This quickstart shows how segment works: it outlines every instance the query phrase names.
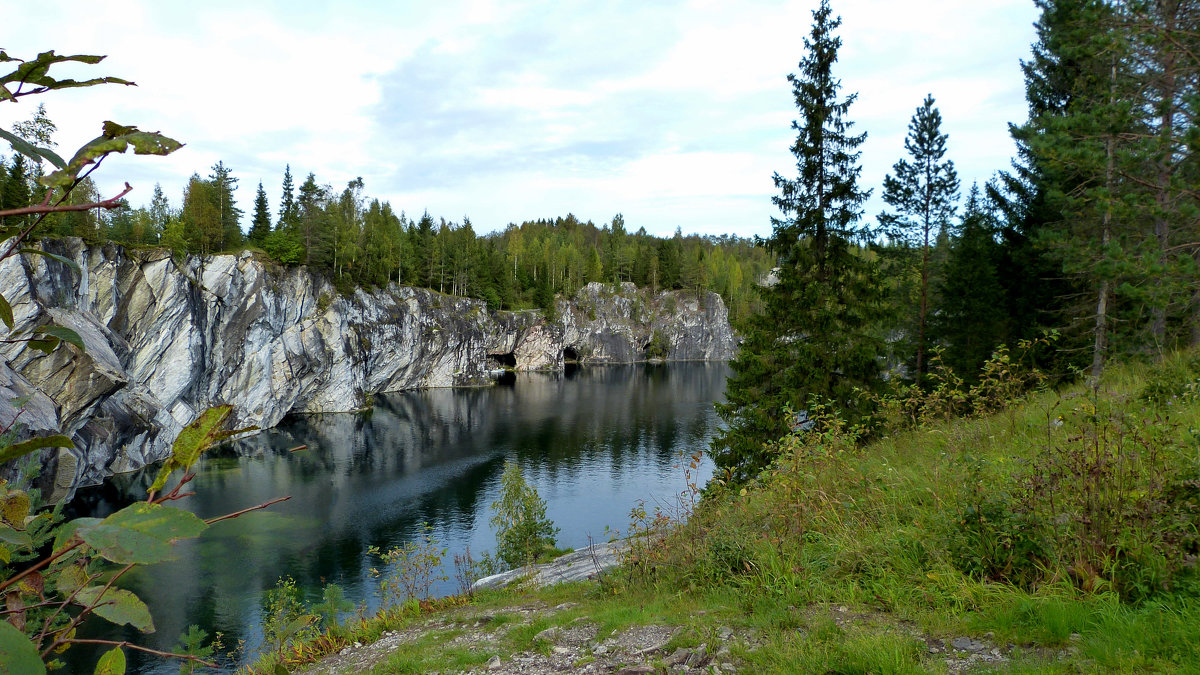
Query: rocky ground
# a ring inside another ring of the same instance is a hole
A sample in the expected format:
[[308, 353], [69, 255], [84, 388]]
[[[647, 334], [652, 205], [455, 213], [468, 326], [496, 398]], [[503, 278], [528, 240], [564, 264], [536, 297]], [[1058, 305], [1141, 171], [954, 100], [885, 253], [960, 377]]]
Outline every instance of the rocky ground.
[[[578, 602], [552, 603], [518, 596], [512, 603], [496, 607], [464, 606], [438, 613], [403, 629], [386, 632], [373, 644], [356, 644], [299, 672], [308, 675], [346, 675], [369, 672], [382, 665], [380, 672], [466, 672], [535, 675], [564, 672], [633, 674], [640, 673], [713, 673], [756, 672], [739, 657], [762, 647], [764, 640], [752, 630], [725, 624], [703, 610], [696, 611], [689, 626], [658, 623], [604, 630], [589, 614], [584, 592]], [[990, 634], [979, 637], [957, 636], [948, 639], [927, 634], [916, 624], [879, 611], [856, 611], [844, 606], [789, 607], [801, 626], [821, 626], [832, 622], [847, 635], [862, 633], [900, 635], [924, 646], [923, 662], [934, 672], [964, 673], [979, 669], [1003, 667], [1019, 648], [1011, 644], [995, 644]], [[535, 587], [591, 580], [619, 564], [623, 543], [610, 541], [563, 556], [553, 562], [480, 579], [475, 588], [495, 588], [516, 582]], [[437, 671], [420, 667], [420, 663], [453, 661], [452, 652], [459, 659], [458, 666]], [[806, 628], [797, 630], [797, 639], [805, 639]]]
[[[386, 633], [375, 643], [354, 646], [298, 672], [307, 675], [345, 675], [370, 672], [408, 645], [427, 644], [433, 651], [457, 649], [477, 655], [479, 663], [462, 669], [447, 669], [440, 673], [462, 672], [535, 675], [567, 672], [632, 674], [645, 673], [720, 673], [753, 672], [754, 668], [743, 664], [737, 655], [759, 649], [762, 640], [754, 632], [717, 624], [700, 636], [695, 629], [669, 625], [637, 625], [603, 633], [587, 613], [537, 632], [529, 648], [511, 653], [511, 636], [527, 629], [536, 622], [544, 624], [565, 613], [578, 613], [582, 605], [567, 602], [554, 607], [536, 600], [498, 608], [482, 609], [466, 606], [438, 614], [408, 628]], [[995, 644], [984, 638], [958, 637], [946, 640], [923, 634], [917, 626], [882, 613], [859, 613], [844, 607], [795, 609], [814, 622], [827, 617], [843, 629], [893, 632], [911, 636], [925, 644], [930, 672], [966, 673], [981, 668], [1003, 667], [1017, 646]], [[674, 646], [675, 641], [689, 646]]]

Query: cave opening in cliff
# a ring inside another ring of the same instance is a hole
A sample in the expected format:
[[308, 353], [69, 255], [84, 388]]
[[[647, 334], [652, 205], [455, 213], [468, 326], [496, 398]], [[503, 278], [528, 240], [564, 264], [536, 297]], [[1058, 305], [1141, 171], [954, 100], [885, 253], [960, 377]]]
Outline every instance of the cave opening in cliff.
[[579, 370], [579, 356], [577, 350], [572, 347], [565, 347], [562, 352], [562, 356], [564, 365], [564, 376], [571, 377]]
[[507, 353], [491, 354], [487, 354], [487, 365], [489, 370], [504, 369], [511, 369], [516, 367], [517, 363], [515, 355], [512, 351]]

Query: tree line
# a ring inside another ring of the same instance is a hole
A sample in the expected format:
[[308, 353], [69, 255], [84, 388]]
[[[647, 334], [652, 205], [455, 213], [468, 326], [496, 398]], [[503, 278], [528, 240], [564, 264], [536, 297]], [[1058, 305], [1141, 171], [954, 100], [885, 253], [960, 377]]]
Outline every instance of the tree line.
[[787, 434], [814, 405], [831, 406], [850, 422], [869, 424], [880, 393], [900, 381], [926, 386], [933, 358], [969, 382], [998, 347], [1052, 333], [1058, 344], [1038, 356], [1042, 368], [1063, 377], [1084, 375], [1096, 383], [1112, 358], [1159, 357], [1177, 348], [1200, 344], [1200, 126], [1200, 4], [1178, 0], [1034, 0], [1041, 12], [1031, 58], [1022, 62], [1030, 118], [1009, 126], [1019, 151], [1011, 166], [963, 196], [932, 94], [913, 113], [902, 156], [880, 186], [887, 209], [868, 223], [863, 206], [872, 191], [860, 184], [859, 148], [867, 134], [855, 132], [850, 114], [856, 95], [843, 93], [833, 68], [842, 43], [829, 1], [821, 0], [797, 72], [789, 77], [797, 108], [794, 177], [775, 175], [777, 216], [766, 245], [778, 262], [777, 284], [760, 290], [762, 309], [742, 325], [746, 341], [733, 366], [726, 402], [717, 407], [728, 426], [712, 446], [717, 464], [735, 481], [751, 478], [772, 460], [769, 443]]
[[[621, 214], [600, 225], [570, 215], [515, 223], [496, 233], [478, 234], [467, 216], [458, 223], [424, 213], [414, 220], [385, 201], [366, 197], [361, 177], [339, 190], [319, 182], [312, 172], [297, 187], [289, 165], [284, 170], [280, 200], [274, 214], [262, 183], [257, 186], [247, 232], [243, 235], [244, 212], [235, 200], [239, 181], [221, 161], [206, 176], [192, 175], [176, 209], [157, 184], [149, 205], [100, 213], [53, 214], [40, 233], [55, 236], [79, 236], [94, 242], [109, 240], [129, 245], [165, 246], [179, 253], [209, 254], [252, 247], [284, 265], [303, 265], [330, 276], [344, 291], [356, 286], [383, 287], [390, 283], [425, 287], [449, 294], [480, 298], [496, 309], [551, 308], [556, 294], [571, 295], [589, 282], [630, 283], [656, 290], [714, 291], [723, 297], [736, 321], [754, 312], [757, 300], [752, 286], [766, 276], [773, 264], [771, 256], [751, 239], [729, 236], [683, 235], [679, 228], [671, 238], [649, 235], [643, 226], [630, 232]], [[34, 197], [31, 187], [38, 176], [18, 153], [6, 163], [1, 161], [0, 205], [27, 205]], [[94, 184], [86, 178], [70, 197], [84, 203], [97, 197]]]

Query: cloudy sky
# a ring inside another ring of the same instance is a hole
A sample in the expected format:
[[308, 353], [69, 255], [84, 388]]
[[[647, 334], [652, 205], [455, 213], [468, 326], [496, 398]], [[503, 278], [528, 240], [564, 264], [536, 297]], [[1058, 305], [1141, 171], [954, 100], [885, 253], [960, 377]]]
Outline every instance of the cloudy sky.
[[[504, 1], [372, 2], [109, 0], [9, 3], [0, 47], [19, 58], [43, 52], [108, 54], [100, 67], [65, 69], [59, 75], [114, 75], [138, 82], [136, 89], [112, 85], [43, 96], [64, 155], [97, 134], [104, 119], [162, 132], [187, 144], [170, 158], [111, 158], [95, 176], [108, 195], [130, 181], [133, 204], [146, 203], [158, 181], [177, 207], [186, 177], [223, 160], [240, 180], [239, 201], [247, 212], [260, 179], [275, 210], [286, 163], [300, 182], [310, 172], [336, 188], [361, 175], [368, 195], [391, 201], [396, 209], [459, 220], [468, 215], [478, 232], [503, 228], [507, 223], [572, 213], [600, 224], [621, 211], [628, 226], [655, 232], [770, 234], [772, 173], [794, 174], [790, 124], [796, 113], [786, 76], [797, 69], [816, 0], [791, 1], [519, 2]], [[846, 92], [859, 92], [849, 117], [870, 136], [863, 148], [863, 185], [876, 186], [901, 154], [908, 120], [927, 92], [935, 96], [964, 186], [1006, 167], [1014, 150], [1005, 125], [1026, 117], [1019, 61], [1028, 55], [1036, 12], [1029, 0], [833, 0], [844, 42], [837, 70]], [[0, 126], [30, 117], [38, 96], [0, 105]], [[877, 187], [867, 217], [882, 209]]]

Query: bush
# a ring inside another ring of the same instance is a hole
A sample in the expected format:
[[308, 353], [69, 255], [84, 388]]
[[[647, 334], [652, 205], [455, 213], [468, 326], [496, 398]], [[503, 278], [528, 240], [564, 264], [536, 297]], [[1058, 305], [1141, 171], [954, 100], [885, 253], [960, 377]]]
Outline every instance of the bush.
[[447, 549], [438, 547], [439, 541], [432, 536], [432, 526], [424, 522], [418, 540], [409, 541], [383, 553], [378, 547], [370, 546], [367, 552], [379, 557], [388, 570], [384, 574], [374, 568], [370, 569], [373, 576], [380, 577], [381, 604], [384, 608], [399, 607], [410, 601], [417, 601], [430, 598], [434, 582], [449, 580], [447, 575], [439, 574]]
[[497, 530], [497, 558], [507, 565], [514, 567], [532, 564], [545, 553], [552, 551], [555, 547], [558, 528], [545, 517], [546, 502], [542, 500], [535, 489], [527, 484], [520, 468], [515, 462], [507, 461], [501, 479], [501, 494], [499, 499], [491, 505], [493, 516], [490, 522]]

